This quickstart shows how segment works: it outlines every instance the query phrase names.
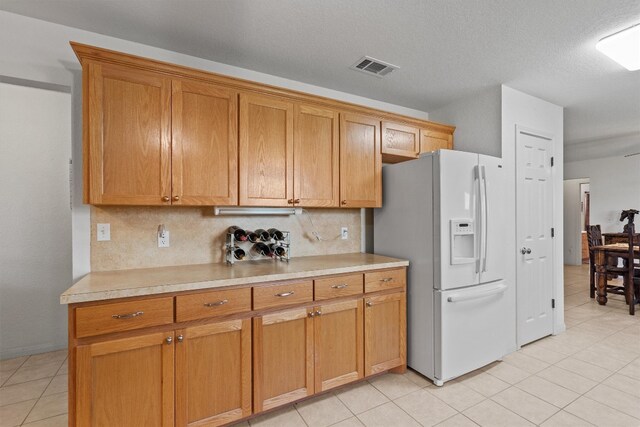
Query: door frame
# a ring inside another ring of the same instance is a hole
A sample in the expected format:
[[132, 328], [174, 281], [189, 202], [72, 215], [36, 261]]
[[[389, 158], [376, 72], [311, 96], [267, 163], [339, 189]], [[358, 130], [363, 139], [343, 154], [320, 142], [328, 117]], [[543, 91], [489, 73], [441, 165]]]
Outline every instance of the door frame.
[[[516, 124], [515, 127], [515, 160], [514, 164], [515, 168], [515, 202], [516, 206], [515, 213], [515, 250], [518, 251], [520, 247], [519, 235], [518, 200], [518, 194], [521, 190], [518, 178], [518, 160], [521, 153], [521, 148], [519, 142], [519, 134], [525, 134], [535, 137], [549, 140], [551, 143], [551, 157], [555, 159], [555, 145], [556, 139], [554, 134], [528, 127]], [[550, 258], [551, 262], [552, 278], [550, 286], [552, 298], [557, 302], [551, 314], [552, 320], [551, 334], [556, 335], [564, 330], [556, 330], [557, 310], [564, 309], [563, 304], [559, 306], [557, 303], [559, 300], [555, 273], [557, 266], [556, 258], [557, 248], [557, 242], [561, 237], [556, 232], [552, 241]], [[519, 286], [518, 279], [521, 267], [520, 261], [516, 261], [515, 269], [516, 289], [516, 340], [517, 350], [522, 347], [521, 339], [519, 331], [520, 321], [518, 310]], [[550, 207], [554, 213], [554, 209], [556, 172], [552, 162], [551, 171], [551, 180]], [[560, 229], [557, 223], [556, 225], [554, 216], [552, 213], [552, 227], [556, 230]]]

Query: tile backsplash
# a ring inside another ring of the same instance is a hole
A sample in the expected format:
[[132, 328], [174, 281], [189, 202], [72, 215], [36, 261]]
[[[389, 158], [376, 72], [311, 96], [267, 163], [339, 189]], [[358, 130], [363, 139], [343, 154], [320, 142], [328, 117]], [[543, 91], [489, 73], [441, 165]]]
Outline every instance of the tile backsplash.
[[[228, 227], [234, 224], [249, 230], [273, 227], [291, 232], [292, 248], [292, 257], [301, 256], [360, 252], [361, 220], [359, 209], [310, 209], [301, 215], [283, 216], [214, 216], [212, 207], [103, 207], [91, 206], [91, 271], [99, 271], [220, 262], [224, 262], [224, 250], [225, 234]], [[170, 248], [157, 248], [157, 228], [162, 223], [170, 233]], [[111, 241], [96, 241], [96, 227], [97, 223], [110, 223]], [[340, 240], [340, 228], [344, 226], [348, 227], [349, 236], [347, 240]], [[314, 229], [309, 218], [324, 240], [318, 241], [310, 234]]]

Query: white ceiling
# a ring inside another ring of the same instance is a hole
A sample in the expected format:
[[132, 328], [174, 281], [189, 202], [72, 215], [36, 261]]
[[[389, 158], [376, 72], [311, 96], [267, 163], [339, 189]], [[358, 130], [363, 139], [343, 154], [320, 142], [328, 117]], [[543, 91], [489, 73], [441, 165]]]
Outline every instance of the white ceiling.
[[[430, 111], [498, 84], [504, 84], [565, 107], [565, 141], [569, 143], [640, 134], [640, 71], [629, 72], [595, 50], [595, 43], [601, 38], [640, 21], [640, 0], [630, 0], [267, 0], [0, 0], [0, 9], [116, 37], [425, 111]], [[349, 67], [364, 54], [401, 66], [383, 80], [351, 70]]]

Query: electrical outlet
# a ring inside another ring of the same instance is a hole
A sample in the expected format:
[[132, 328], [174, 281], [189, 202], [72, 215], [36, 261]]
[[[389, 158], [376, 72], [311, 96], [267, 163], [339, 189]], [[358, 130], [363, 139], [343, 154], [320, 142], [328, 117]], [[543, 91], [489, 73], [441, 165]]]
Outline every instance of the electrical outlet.
[[97, 226], [97, 241], [110, 241], [110, 224], [108, 223], [98, 223]]
[[170, 234], [168, 230], [164, 230], [163, 232], [159, 232], [158, 235], [158, 248], [165, 248], [170, 247]]
[[342, 227], [341, 230], [341, 239], [344, 240], [348, 239], [348, 228], [346, 227]]

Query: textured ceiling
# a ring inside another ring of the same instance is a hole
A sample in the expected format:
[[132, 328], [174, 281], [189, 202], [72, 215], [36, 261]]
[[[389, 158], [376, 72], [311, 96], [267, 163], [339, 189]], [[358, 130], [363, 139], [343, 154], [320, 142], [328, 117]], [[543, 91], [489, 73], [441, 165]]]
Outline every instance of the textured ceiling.
[[[349, 0], [228, 0], [0, 0], [0, 9], [158, 47], [425, 111], [430, 111], [494, 85], [504, 84], [565, 107], [565, 140], [569, 143], [640, 133], [640, 71], [629, 72], [595, 50], [595, 43], [602, 37], [640, 21], [640, 0]], [[401, 69], [380, 80], [348, 68], [364, 54], [398, 65]]]

